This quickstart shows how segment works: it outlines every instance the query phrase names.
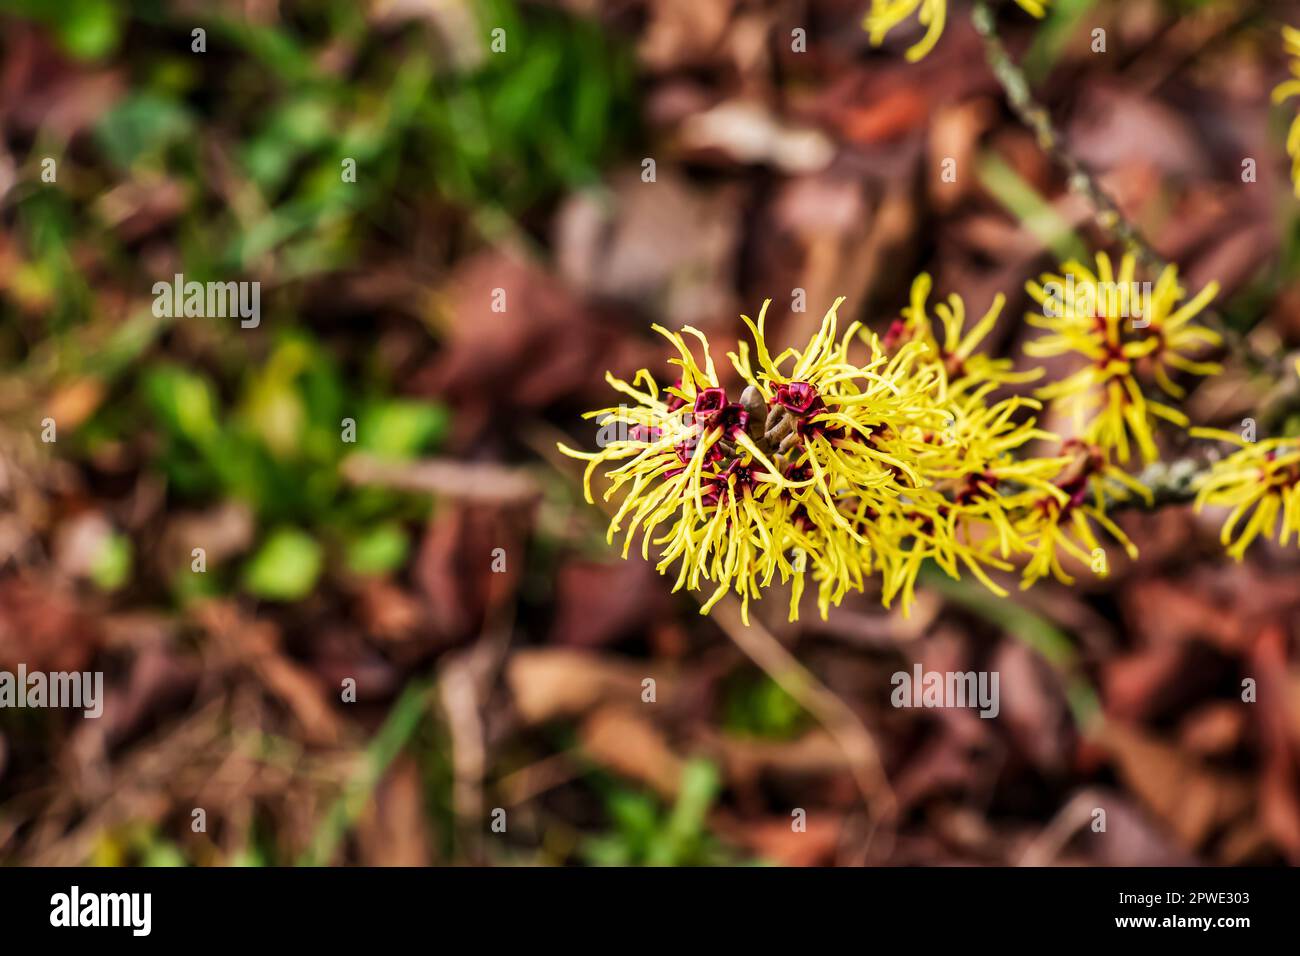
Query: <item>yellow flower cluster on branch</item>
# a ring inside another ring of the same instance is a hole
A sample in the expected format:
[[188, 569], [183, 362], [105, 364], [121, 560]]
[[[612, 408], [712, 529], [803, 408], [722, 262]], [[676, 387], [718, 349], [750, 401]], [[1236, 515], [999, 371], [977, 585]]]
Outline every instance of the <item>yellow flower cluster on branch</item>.
[[[594, 473], [605, 467], [605, 500], [621, 499], [607, 532], [611, 542], [622, 533], [625, 557], [638, 537], [644, 558], [655, 548], [658, 571], [676, 573], [675, 589], [712, 587], [704, 612], [731, 590], [739, 595], [746, 616], [749, 602], [777, 580], [791, 584], [790, 617], [796, 619], [802, 593], [811, 580], [822, 616], [876, 574], [883, 604], [910, 607], [919, 571], [928, 560], [955, 579], [967, 572], [997, 594], [1006, 594], [991, 572], [1012, 572], [1020, 560], [1024, 587], [1046, 574], [1069, 583], [1063, 556], [1095, 566], [1099, 529], [1134, 554], [1134, 547], [1106, 514], [1107, 502], [1145, 494], [1145, 489], [1109, 464], [1103, 451], [1079, 441], [1063, 442], [1036, 426], [1038, 399], [994, 396], [1001, 386], [1036, 377], [974, 351], [996, 322], [1002, 299], [968, 330], [962, 301], [954, 296], [927, 312], [928, 275], [915, 282], [911, 303], [883, 340], [853, 322], [840, 332], [836, 301], [807, 347], [772, 353], [766, 334], [766, 303], [756, 322], [744, 316], [753, 340], [728, 353], [735, 383], [724, 386], [704, 335], [689, 326], [678, 333], [656, 327], [675, 350], [679, 380], [662, 390], [646, 369], [628, 383], [608, 375], [609, 384], [631, 402], [588, 413], [602, 424], [598, 451], [560, 450], [587, 463], [584, 487], [591, 502]], [[1025, 453], [1034, 442], [1057, 450], [1042, 458]]]

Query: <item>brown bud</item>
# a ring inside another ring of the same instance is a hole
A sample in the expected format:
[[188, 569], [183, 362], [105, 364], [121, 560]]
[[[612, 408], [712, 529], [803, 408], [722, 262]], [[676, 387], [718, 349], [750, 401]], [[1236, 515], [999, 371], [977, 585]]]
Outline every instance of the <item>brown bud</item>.
[[752, 385], [748, 385], [743, 391], [740, 397], [740, 404], [746, 411], [748, 415], [746, 430], [750, 438], [756, 442], [762, 438], [765, 428], [764, 422], [768, 414], [768, 407], [759, 389]]

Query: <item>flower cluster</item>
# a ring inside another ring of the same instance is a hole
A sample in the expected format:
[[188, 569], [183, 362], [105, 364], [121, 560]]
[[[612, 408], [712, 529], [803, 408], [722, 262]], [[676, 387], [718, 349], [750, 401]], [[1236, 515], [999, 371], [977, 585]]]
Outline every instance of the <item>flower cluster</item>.
[[[967, 331], [963, 301], [955, 295], [934, 307], [942, 342], [925, 307], [932, 282], [924, 273], [913, 282], [910, 305], [891, 328], [886, 340], [919, 340], [929, 345], [928, 357], [948, 375], [948, 398], [963, 405], [962, 420], [968, 426], [958, 434], [965, 447], [986, 448], [992, 440], [1001, 453], [995, 464], [986, 465], [983, 473], [977, 460], [967, 460], [957, 480], [969, 483], [975, 475], [992, 474], [997, 487], [980, 485], [983, 495], [959, 501], [962, 527], [969, 538], [996, 536], [999, 557], [1028, 556], [1022, 571], [1022, 588], [1048, 575], [1068, 584], [1074, 580], [1062, 563], [1063, 553], [1105, 574], [1095, 555], [1102, 550], [1093, 526], [1111, 535], [1132, 558], [1137, 549], [1106, 514], [1108, 503], [1149, 497], [1149, 491], [1121, 470], [1112, 467], [1104, 450], [1077, 438], [1062, 442], [1057, 436], [1037, 429], [1015, 432], [1013, 442], [998, 441], [998, 429], [1018, 407], [1040, 407], [1037, 401], [1014, 399], [987, 406], [986, 399], [997, 387], [1034, 381], [1044, 374], [1040, 367], [1016, 373], [1010, 358], [995, 359], [975, 351], [995, 324], [1005, 300], [999, 293], [989, 311]], [[1031, 439], [1039, 439], [1056, 450], [1051, 456], [1011, 456]], [[962, 398], [968, 389], [975, 389], [969, 398]]]
[[[862, 361], [854, 364], [847, 355], [857, 342], [857, 322], [839, 336], [835, 303], [807, 348], [770, 355], [765, 336], [766, 305], [756, 323], [745, 317], [754, 337], [753, 354], [746, 343], [728, 357], [745, 386], [734, 399], [723, 386], [703, 334], [689, 327], [677, 334], [655, 326], [676, 349], [680, 379], [661, 393], [649, 371], [639, 371], [632, 386], [609, 376], [610, 385], [636, 403], [590, 413], [606, 424], [626, 425], [626, 433], [595, 452], [562, 451], [589, 462], [584, 484], [590, 501], [592, 472], [600, 465], [622, 462], [608, 473], [607, 501], [626, 488], [623, 502], [610, 523], [609, 538], [625, 530], [624, 555], [639, 531], [646, 558], [652, 543], [660, 548], [658, 570], [677, 566], [677, 588], [712, 583], [715, 589], [704, 610], [734, 588], [744, 605], [777, 577], [793, 581], [792, 616], [808, 573], [817, 581], [822, 612], [851, 589], [862, 588], [864, 572], [874, 566], [884, 571], [891, 591], [901, 590], [907, 559], [885, 537], [879, 520], [883, 511], [900, 518], [907, 492], [922, 485], [914, 466], [948, 420], [939, 405], [940, 371], [918, 361], [926, 347], [916, 343], [888, 356], [873, 338]], [[704, 361], [698, 362], [686, 342], [687, 334], [700, 340]]]
[[1107, 254], [1097, 253], [1095, 272], [1074, 259], [1062, 264], [1062, 274], [1045, 274], [1040, 281], [1026, 284], [1030, 296], [1043, 307], [1041, 313], [1028, 312], [1025, 321], [1050, 333], [1026, 345], [1026, 352], [1035, 357], [1073, 356], [1083, 360], [1083, 366], [1066, 378], [1038, 390], [1043, 400], [1063, 400], [1073, 415], [1076, 435], [1116, 457], [1119, 463], [1128, 463], [1134, 444], [1143, 460], [1151, 463], [1159, 457], [1153, 433], [1160, 419], [1185, 429], [1189, 421], [1177, 408], [1148, 394], [1149, 383], [1171, 398], [1181, 399], [1186, 392], [1173, 378], [1180, 373], [1204, 376], [1220, 372], [1218, 364], [1197, 360], [1197, 352], [1220, 345], [1220, 335], [1192, 321], [1218, 293], [1217, 283], [1210, 283], [1188, 302], [1173, 265], [1165, 267], [1154, 284], [1135, 282], [1136, 263], [1132, 255], [1123, 256], [1117, 274]]
[[[736, 385], [723, 384], [703, 334], [689, 327], [677, 334], [655, 326], [677, 352], [678, 381], [662, 391], [646, 369], [628, 383], [608, 375], [610, 385], [633, 403], [590, 412], [613, 437], [591, 452], [560, 446], [565, 454], [588, 461], [584, 485], [589, 502], [596, 470], [607, 466], [605, 500], [622, 497], [607, 532], [611, 543], [621, 532], [625, 557], [639, 534], [644, 558], [654, 545], [661, 574], [676, 569], [676, 589], [712, 587], [705, 613], [730, 590], [738, 593], [746, 616], [749, 602], [776, 580], [791, 583], [791, 620], [810, 578], [821, 614], [877, 574], [883, 604], [910, 606], [920, 568], [929, 561], [954, 578], [968, 572], [997, 594], [1006, 594], [990, 573], [1012, 571], [1020, 558], [1024, 587], [1047, 574], [1069, 583], [1062, 555], [1095, 565], [1098, 527], [1134, 554], [1131, 543], [1106, 515], [1107, 504], [1146, 490], [1110, 466], [1101, 450], [1078, 441], [1061, 442], [1035, 425], [1036, 398], [994, 397], [1000, 386], [1036, 376], [975, 352], [1002, 310], [1002, 299], [968, 330], [960, 298], [936, 306], [937, 324], [925, 309], [931, 280], [923, 275], [914, 284], [911, 303], [883, 340], [853, 322], [841, 334], [835, 302], [807, 347], [772, 354], [766, 338], [766, 304], [756, 321], [743, 317], [754, 339], [728, 354]], [[1046, 457], [1025, 454], [1033, 443], [1056, 449]], [[696, 339], [703, 353], [698, 360], [687, 339]]]
[[[906, 51], [906, 59], [914, 62], [926, 56], [934, 47], [942, 34], [946, 22], [948, 0], [872, 0], [871, 8], [865, 16], [863, 24], [873, 45], [881, 45], [888, 33], [905, 21], [915, 15], [919, 24], [926, 29], [923, 37]], [[1016, 0], [1019, 6], [1034, 16], [1042, 18], [1050, 0]]]

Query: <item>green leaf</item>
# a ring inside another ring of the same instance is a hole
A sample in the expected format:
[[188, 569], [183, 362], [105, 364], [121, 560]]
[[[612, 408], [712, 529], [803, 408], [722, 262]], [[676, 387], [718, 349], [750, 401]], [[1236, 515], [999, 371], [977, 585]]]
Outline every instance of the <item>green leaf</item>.
[[1059, 259], [1063, 261], [1073, 258], [1089, 261], [1087, 248], [1071, 226], [1047, 199], [1040, 195], [1032, 184], [1026, 181], [996, 152], [987, 151], [978, 158], [977, 175], [981, 184], [1030, 232]]
[[264, 192], [272, 192], [280, 188], [296, 163], [305, 155], [322, 147], [334, 136], [335, 123], [326, 101], [321, 98], [296, 99], [273, 110], [268, 118], [262, 131], [248, 143], [243, 152], [243, 163], [250, 176]]
[[220, 430], [217, 420], [217, 400], [212, 385], [203, 377], [175, 366], [159, 366], [148, 373], [143, 383], [146, 399], [166, 430], [174, 437], [183, 438], [200, 447], [204, 446], [218, 435]]
[[370, 802], [370, 798], [392, 762], [408, 744], [429, 710], [429, 685], [423, 680], [415, 680], [408, 684], [392, 707], [383, 725], [367, 745], [365, 759], [344, 786], [344, 792], [327, 811], [307, 849], [299, 858], [298, 866], [324, 866], [330, 863], [339, 845]]
[[705, 759], [692, 759], [683, 768], [678, 796], [669, 821], [669, 828], [677, 836], [682, 839], [702, 834], [709, 809], [720, 789], [720, 777], [716, 768]]
[[53, 16], [53, 10], [44, 12], [56, 30], [61, 46], [74, 57], [85, 60], [98, 59], [110, 53], [117, 45], [120, 34], [120, 26], [115, 5], [111, 0], [65, 0], [59, 7], [58, 16]]
[[756, 680], [745, 674], [745, 678], [727, 682], [724, 700], [725, 726], [730, 733], [776, 739], [791, 739], [807, 726], [808, 716], [799, 703], [771, 678], [763, 675]]
[[347, 565], [354, 573], [365, 575], [382, 575], [395, 570], [403, 565], [409, 552], [409, 538], [404, 528], [396, 522], [386, 522], [362, 533], [348, 543], [346, 559]]
[[320, 545], [313, 537], [298, 529], [285, 527], [273, 531], [253, 557], [244, 565], [243, 586], [249, 593], [268, 600], [295, 601], [305, 597], [314, 587], [323, 567], [323, 554]]
[[189, 138], [193, 128], [191, 117], [182, 106], [170, 99], [148, 92], [129, 96], [110, 110], [100, 121], [96, 129], [97, 139], [111, 162], [122, 167], [129, 167], [145, 156], [159, 154], [172, 144]]
[[98, 587], [105, 591], [114, 591], [127, 584], [131, 576], [133, 548], [130, 538], [120, 533], [113, 533], [105, 539], [91, 566], [91, 578]]
[[308, 416], [308, 410], [295, 380], [307, 356], [298, 357], [293, 354], [296, 350], [290, 345], [281, 345], [273, 354], [270, 360], [249, 379], [239, 417], [276, 458], [290, 458], [298, 453]]
[[449, 415], [444, 407], [436, 404], [408, 399], [396, 399], [372, 405], [358, 422], [358, 447], [383, 457], [405, 458], [413, 456], [439, 441], [446, 432]]
[[155, 868], [174, 867], [183, 867], [187, 865], [185, 857], [177, 846], [169, 842], [157, 842], [150, 845], [143, 855], [141, 862], [142, 866]]

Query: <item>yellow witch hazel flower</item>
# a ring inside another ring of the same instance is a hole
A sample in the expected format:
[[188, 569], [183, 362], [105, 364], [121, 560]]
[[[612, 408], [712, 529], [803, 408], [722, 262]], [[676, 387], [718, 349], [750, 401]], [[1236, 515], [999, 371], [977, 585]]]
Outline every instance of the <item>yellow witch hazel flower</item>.
[[1231, 432], [1198, 428], [1192, 430], [1193, 436], [1229, 442], [1241, 446], [1238, 451], [1216, 462], [1197, 485], [1196, 508], [1199, 512], [1207, 505], [1231, 508], [1221, 531], [1221, 541], [1229, 555], [1240, 561], [1249, 545], [1260, 536], [1287, 545], [1293, 535], [1300, 546], [1300, 438], [1276, 438], [1250, 442]]
[[[1274, 103], [1281, 103], [1300, 94], [1300, 30], [1285, 25], [1282, 29], [1286, 52], [1291, 58], [1290, 66], [1291, 78], [1281, 83], [1273, 90], [1272, 97]], [[1292, 160], [1292, 177], [1296, 196], [1300, 199], [1300, 114], [1296, 115], [1290, 127], [1287, 140], [1287, 150]]]
[[[863, 26], [868, 32], [873, 45], [880, 45], [888, 33], [900, 24], [915, 15], [920, 25], [926, 28], [924, 36], [906, 51], [905, 57], [912, 62], [920, 60], [934, 48], [943, 32], [947, 16], [948, 0], [872, 0], [871, 8], [865, 16]], [[1019, 6], [1032, 15], [1041, 18], [1045, 13], [1049, 0], [1016, 0]]]
[[1166, 266], [1154, 284], [1135, 282], [1135, 257], [1124, 255], [1117, 275], [1107, 254], [1096, 254], [1096, 273], [1075, 259], [1062, 264], [1062, 275], [1048, 274], [1026, 286], [1031, 297], [1042, 306], [1042, 314], [1027, 313], [1026, 322], [1052, 333], [1026, 344], [1025, 353], [1039, 357], [1070, 355], [1082, 357], [1087, 364], [1071, 375], [1036, 392], [1043, 400], [1063, 400], [1072, 413], [1077, 437], [1114, 455], [1120, 464], [1129, 462], [1133, 444], [1145, 462], [1158, 460], [1154, 434], [1159, 419], [1185, 429], [1188, 418], [1175, 407], [1147, 396], [1143, 385], [1152, 380], [1166, 395], [1180, 399], [1186, 394], [1170, 375], [1179, 372], [1201, 376], [1219, 373], [1221, 366], [1192, 357], [1200, 350], [1220, 344], [1220, 335], [1192, 321], [1218, 293], [1217, 283], [1211, 283], [1186, 303], [1174, 265]]
[[[900, 594], [906, 608], [921, 566], [927, 558], [955, 576], [966, 568], [993, 587], [980, 565], [1010, 567], [991, 554], [997, 535], [981, 540], [962, 532], [962, 515], [988, 509], [977, 483], [966, 489], [964, 467], [979, 467], [987, 488], [996, 482], [1008, 449], [1035, 436], [1032, 425], [1016, 424], [1001, 410], [977, 430], [972, 424], [977, 398], [950, 398], [945, 370], [925, 341], [910, 341], [889, 352], [856, 322], [839, 334], [836, 301], [807, 347], [770, 354], [765, 331], [766, 303], [756, 322], [744, 317], [754, 339], [727, 355], [744, 386], [734, 401], [722, 385], [703, 334], [688, 327], [679, 334], [655, 327], [677, 350], [681, 379], [662, 393], [647, 370], [639, 371], [631, 385], [607, 375], [609, 383], [636, 404], [588, 413], [616, 434], [597, 451], [560, 450], [588, 462], [584, 487], [591, 501], [591, 477], [600, 466], [611, 465], [605, 498], [624, 497], [609, 527], [609, 539], [624, 531], [626, 556], [637, 533], [644, 557], [656, 545], [660, 573], [677, 568], [676, 588], [713, 585], [705, 613], [731, 589], [740, 596], [743, 610], [774, 580], [792, 581], [791, 619], [809, 576], [816, 585], [821, 615], [878, 571], [885, 604]], [[703, 347], [703, 362], [696, 360], [684, 337], [693, 336]], [[981, 432], [982, 450], [972, 450], [974, 430]]]
[[1023, 571], [1022, 588], [1027, 588], [1039, 579], [1050, 575], [1068, 586], [1075, 581], [1060, 561], [1064, 553], [1090, 568], [1094, 574], [1105, 577], [1109, 572], [1104, 550], [1092, 526], [1097, 526], [1118, 542], [1130, 559], [1137, 559], [1138, 549], [1107, 513], [1110, 502], [1125, 502], [1136, 496], [1149, 505], [1153, 499], [1150, 490], [1122, 470], [1110, 464], [1103, 450], [1072, 439], [1062, 444], [1065, 466], [1049, 483], [1038, 485], [1016, 504], [1021, 506], [1016, 529], [1026, 542], [1030, 558]]

